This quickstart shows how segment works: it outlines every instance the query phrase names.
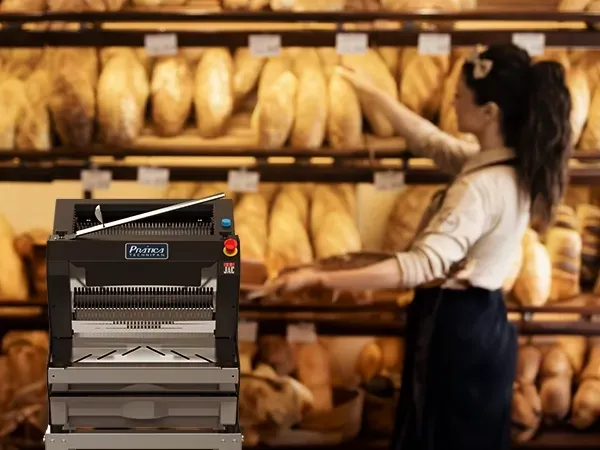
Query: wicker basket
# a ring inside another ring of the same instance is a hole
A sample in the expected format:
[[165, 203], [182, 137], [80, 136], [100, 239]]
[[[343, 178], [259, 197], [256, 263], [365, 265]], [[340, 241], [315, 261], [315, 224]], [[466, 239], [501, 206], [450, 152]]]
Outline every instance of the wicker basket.
[[322, 445], [337, 445], [355, 438], [361, 431], [364, 396], [363, 391], [343, 388], [334, 388], [334, 408], [330, 412], [314, 414], [308, 417], [299, 425], [298, 429], [286, 430], [281, 431], [274, 436], [263, 437], [261, 441], [270, 446], [299, 446]]

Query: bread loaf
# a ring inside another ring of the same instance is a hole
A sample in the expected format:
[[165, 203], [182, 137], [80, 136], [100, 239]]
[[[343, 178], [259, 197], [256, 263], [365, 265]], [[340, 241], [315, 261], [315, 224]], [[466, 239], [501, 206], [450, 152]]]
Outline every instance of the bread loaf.
[[33, 345], [29, 342], [23, 341], [19, 341], [3, 350], [8, 356], [11, 375], [14, 379], [13, 386], [17, 389], [24, 388], [34, 383], [46, 379], [46, 363], [48, 351], [48, 346], [42, 347]]
[[569, 412], [572, 394], [571, 389], [573, 373], [573, 369], [566, 353], [560, 346], [554, 345], [544, 357], [540, 374], [541, 379], [540, 386], [540, 395], [542, 403], [542, 410], [544, 421], [548, 424], [553, 424], [565, 418]]
[[546, 236], [546, 245], [552, 266], [552, 272], [551, 289], [549, 301], [558, 301], [572, 298], [580, 293], [579, 276], [581, 261], [582, 242], [580, 236], [576, 230], [563, 228], [555, 226], [549, 229]]
[[319, 412], [330, 411], [333, 407], [333, 396], [331, 372], [331, 368], [328, 353], [324, 346], [318, 342], [312, 343], [300, 343], [294, 344], [295, 355], [297, 364], [297, 379], [311, 391], [314, 396], [314, 411]]
[[205, 51], [196, 70], [194, 99], [195, 105], [197, 127], [201, 136], [207, 138], [214, 138], [223, 134], [225, 126], [233, 111], [233, 60], [228, 48], [213, 48]]
[[582, 238], [582, 261], [580, 275], [581, 281], [588, 285], [596, 281], [600, 267], [600, 208], [586, 203], [582, 203], [577, 207], [577, 212], [579, 228]]
[[[358, 72], [364, 73], [381, 89], [393, 98], [398, 98], [398, 91], [396, 81], [375, 49], [369, 49], [365, 55], [346, 55], [342, 56], [342, 63], [349, 68]], [[375, 135], [382, 137], [390, 137], [394, 135], [394, 130], [390, 122], [385, 115], [369, 97], [359, 93], [359, 98], [363, 112], [367, 119]]]
[[511, 435], [514, 442], [521, 443], [530, 440], [535, 434], [539, 428], [542, 419], [541, 400], [536, 386], [536, 382], [542, 361], [542, 351], [531, 345], [527, 345], [519, 348], [515, 381], [513, 392], [511, 419], [512, 424], [511, 431]]
[[596, 86], [592, 94], [588, 117], [587, 118], [587, 122], [581, 136], [578, 147], [582, 150], [594, 151], [600, 149], [600, 86]]
[[327, 133], [329, 143], [333, 149], [347, 148], [361, 148], [363, 145], [363, 125], [361, 107], [358, 96], [352, 85], [338, 74], [334, 73], [329, 80], [328, 99], [328, 114]]
[[270, 276], [275, 276], [286, 267], [307, 264], [313, 261], [313, 253], [307, 229], [309, 206], [309, 196], [295, 185], [285, 185], [274, 200], [269, 221], [269, 232], [267, 252], [267, 266]]
[[85, 147], [91, 144], [94, 129], [96, 114], [96, 90], [98, 78], [98, 56], [95, 49], [82, 49], [58, 48], [52, 50], [50, 54], [51, 63], [50, 71], [54, 76], [53, 84], [54, 88], [50, 103], [50, 109], [54, 126], [62, 144], [77, 147]]
[[249, 4], [249, 0], [223, 0], [222, 5], [224, 9], [233, 10], [243, 10], [248, 8]]
[[242, 258], [255, 260], [263, 262], [266, 257], [268, 234], [268, 204], [266, 198], [259, 193], [248, 193], [243, 195], [235, 207], [234, 214], [236, 218], [236, 234], [238, 235], [243, 246], [242, 253]]
[[241, 102], [252, 90], [256, 88], [261, 74], [266, 62], [266, 58], [257, 57], [253, 56], [248, 48], [239, 48], [235, 51], [234, 58], [234, 65], [233, 86], [234, 98], [237, 103]]
[[320, 62], [316, 49], [303, 49], [295, 60], [294, 71], [298, 79], [296, 99], [295, 118], [291, 134], [291, 145], [299, 148], [320, 148], [326, 135], [328, 99], [326, 78]]
[[104, 64], [98, 85], [98, 121], [100, 137], [104, 144], [122, 146], [131, 145], [140, 134], [143, 128], [147, 101], [149, 94], [149, 85], [146, 71], [132, 50], [115, 55]]
[[16, 237], [14, 241], [14, 247], [18, 255], [24, 263], [29, 280], [32, 284], [33, 291], [29, 293], [31, 298], [46, 298], [47, 290], [46, 249], [46, 245], [48, 238], [52, 233], [48, 230], [40, 229], [33, 229]]
[[277, 78], [273, 85], [268, 88], [259, 90], [259, 102], [257, 106], [257, 119], [258, 145], [262, 148], [278, 148], [284, 146], [291, 132], [294, 123], [296, 106], [295, 103], [298, 83], [296, 78], [291, 72], [287, 71]]
[[343, 11], [346, 1], [346, 0], [270, 0], [270, 6], [272, 10], [288, 10], [297, 12], [320, 11]]
[[461, 2], [462, 0], [380, 0], [383, 8], [388, 10], [412, 12], [424, 9], [431, 9], [443, 11], [456, 11], [460, 10]]
[[329, 224], [337, 224], [334, 226], [327, 226], [321, 227], [320, 231], [313, 235], [314, 250], [317, 258], [327, 258], [331, 256], [360, 251], [362, 246], [359, 232], [355, 220], [345, 212], [337, 210], [338, 211], [332, 211], [322, 219], [327, 220]]
[[7, 220], [4, 216], [0, 215], [0, 255], [2, 267], [0, 271], [0, 300], [7, 301], [25, 301], [28, 297], [28, 286], [22, 261], [14, 246], [14, 242], [15, 236], [12, 228]]
[[377, 342], [368, 342], [363, 348], [357, 362], [357, 371], [359, 374], [362, 381], [366, 383], [379, 374], [380, 374], [383, 367], [383, 352]]
[[313, 236], [319, 232], [322, 227], [326, 227], [331, 222], [323, 219], [325, 215], [332, 211], [337, 210], [347, 214], [351, 217], [356, 217], [356, 193], [353, 185], [343, 184], [334, 184], [328, 185], [320, 184], [315, 186], [312, 192], [312, 199], [310, 215], [310, 228]]
[[[0, 49], [0, 66], [4, 72], [21, 80], [25, 80], [37, 69], [43, 64], [46, 51], [38, 49], [8, 48]], [[23, 26], [27, 31], [31, 28], [35, 31], [36, 27]]]
[[374, 342], [374, 338], [366, 336], [321, 336], [319, 339], [321, 343], [326, 349], [328, 353], [331, 367], [332, 377], [332, 383], [334, 387], [340, 386], [349, 387], [358, 387], [363, 379], [360, 375], [359, 370], [359, 361], [366, 345]]
[[259, 101], [266, 91], [268, 91], [281, 75], [288, 71], [293, 71], [293, 66], [292, 61], [285, 55], [269, 58], [265, 64], [259, 80], [258, 91]]
[[[50, 11], [73, 12], [81, 12], [94, 11], [98, 12], [109, 11], [116, 11], [122, 9], [126, 2], [126, 0], [48, 0], [48, 8]], [[135, 0], [134, 3], [137, 2], [143, 2], [143, 0]]]
[[439, 125], [440, 129], [454, 136], [459, 136], [459, 131], [456, 113], [454, 106], [454, 101], [459, 80], [462, 75], [462, 71], [465, 61], [464, 57], [457, 60], [454, 64], [443, 86], [442, 95], [440, 104]]
[[399, 97], [401, 102], [418, 114], [430, 120], [434, 119], [440, 108], [444, 86], [445, 77], [449, 69], [449, 57], [445, 56], [412, 54], [412, 57], [405, 60], [400, 82]]
[[579, 68], [572, 68], [567, 74], [567, 85], [571, 94], [572, 104], [571, 118], [572, 136], [572, 142], [574, 146], [578, 143], [588, 118], [588, 114], [590, 109], [591, 93], [587, 78], [585, 72]]
[[522, 267], [523, 261], [523, 250], [522, 246], [519, 246], [514, 257], [511, 269], [503, 284], [502, 289], [504, 293], [510, 293], [513, 289]]
[[315, 252], [317, 258], [324, 258], [361, 250], [361, 240], [355, 216], [355, 202], [354, 191], [351, 187], [345, 193], [342, 186], [331, 186], [319, 185], [314, 189], [310, 221], [310, 229]]
[[394, 75], [398, 73], [399, 57], [400, 50], [396, 47], [389, 47], [378, 47], [377, 51], [382, 59], [386, 65], [390, 73]]
[[194, 92], [194, 79], [193, 74], [186, 59], [181, 56], [161, 57], [155, 64], [152, 72], [151, 85], [152, 118], [156, 130], [160, 136], [175, 136], [181, 132], [189, 116]]
[[13, 150], [16, 144], [18, 121], [21, 117], [26, 103], [26, 96], [25, 85], [17, 77], [2, 75], [0, 73], [0, 106], [3, 112], [0, 118], [0, 150]]
[[3, 0], [0, 4], [0, 11], [5, 12], [18, 12], [27, 13], [40, 12], [44, 12], [46, 8], [46, 4], [47, 0]]
[[429, 203], [431, 198], [438, 188], [434, 186], [410, 186], [405, 189], [398, 195], [389, 218], [387, 228], [385, 233], [386, 237], [386, 241], [389, 248], [399, 252], [407, 250], [414, 239], [421, 219]]
[[572, 424], [579, 429], [584, 429], [588, 428], [596, 422], [600, 417], [600, 340], [591, 338], [588, 362], [580, 378], [580, 383], [576, 393], [573, 399], [573, 404], [571, 420]]
[[552, 268], [550, 258], [546, 249], [540, 241], [536, 231], [529, 229], [525, 232], [522, 243], [523, 257], [523, 263], [521, 269], [514, 286], [513, 292], [516, 299], [523, 305], [541, 306], [547, 302], [550, 297]]
[[17, 130], [16, 145], [18, 149], [25, 150], [50, 150], [52, 143], [50, 116], [48, 107], [52, 93], [51, 76], [47, 70], [39, 69], [27, 78], [24, 86], [25, 94], [22, 111], [18, 123]]
[[452, 68], [444, 83], [441, 98], [439, 116], [439, 126], [442, 131], [470, 142], [476, 142], [476, 137], [470, 134], [461, 133], [458, 124], [454, 102], [458, 83], [462, 75], [462, 71], [466, 57], [460, 55], [452, 67]]

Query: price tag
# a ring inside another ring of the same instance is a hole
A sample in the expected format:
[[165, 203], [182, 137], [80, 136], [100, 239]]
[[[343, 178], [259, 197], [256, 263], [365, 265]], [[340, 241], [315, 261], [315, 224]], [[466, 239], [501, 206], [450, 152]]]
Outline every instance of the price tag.
[[336, 50], [338, 55], [362, 55], [367, 52], [369, 44], [368, 35], [365, 33], [338, 33], [336, 36]]
[[296, 324], [291, 324], [287, 326], [287, 331], [286, 333], [287, 341], [291, 343], [313, 343], [317, 341], [318, 337], [316, 328], [313, 323], [300, 323]]
[[255, 57], [271, 57], [278, 56], [281, 51], [281, 35], [260, 34], [258, 35], [249, 35], [248, 40], [248, 45], [251, 55]]
[[152, 57], [159, 56], [177, 55], [178, 51], [178, 42], [177, 35], [173, 33], [166, 34], [151, 34], [145, 35], [145, 48], [147, 55]]
[[254, 193], [258, 191], [258, 187], [260, 180], [260, 175], [258, 172], [243, 170], [231, 170], [228, 174], [228, 189], [234, 192], [245, 193]]
[[513, 33], [512, 38], [512, 43], [522, 48], [528, 52], [530, 56], [536, 56], [543, 55], [545, 51], [545, 34], [541, 33]]
[[405, 176], [403, 172], [399, 171], [382, 171], [374, 173], [374, 183], [376, 190], [381, 191], [395, 191], [399, 190], [403, 188], [405, 184]]
[[433, 33], [423, 33], [418, 36], [418, 53], [422, 55], [449, 55], [451, 51], [451, 37], [449, 34]]
[[92, 169], [88, 170], [81, 170], [80, 177], [83, 189], [87, 191], [96, 190], [104, 190], [109, 189], [112, 179], [112, 172], [107, 170], [101, 170]]
[[253, 343], [256, 342], [258, 333], [258, 322], [243, 321], [238, 322], [238, 341], [243, 342], [249, 342]]
[[138, 167], [138, 173], [137, 177], [139, 183], [146, 186], [163, 188], [167, 186], [169, 182], [170, 174], [169, 169], [157, 167]]

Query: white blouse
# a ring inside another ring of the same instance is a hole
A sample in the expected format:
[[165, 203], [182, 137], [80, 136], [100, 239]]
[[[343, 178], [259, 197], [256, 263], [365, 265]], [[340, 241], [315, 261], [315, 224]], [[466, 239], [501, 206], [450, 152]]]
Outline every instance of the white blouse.
[[[467, 285], [492, 290], [500, 289], [509, 273], [530, 218], [529, 200], [519, 188], [515, 169], [509, 165], [499, 165], [514, 159], [514, 150], [503, 148], [480, 152], [477, 145], [459, 140], [441, 131], [428, 121], [415, 135], [408, 139], [409, 148], [418, 156], [432, 159], [440, 170], [456, 177], [448, 189], [441, 207], [419, 233], [409, 251], [398, 253], [397, 258], [403, 277], [402, 287], [412, 288], [429, 283], [442, 281], [444, 288], [462, 289]], [[460, 271], [455, 271], [454, 267], [462, 262]]]

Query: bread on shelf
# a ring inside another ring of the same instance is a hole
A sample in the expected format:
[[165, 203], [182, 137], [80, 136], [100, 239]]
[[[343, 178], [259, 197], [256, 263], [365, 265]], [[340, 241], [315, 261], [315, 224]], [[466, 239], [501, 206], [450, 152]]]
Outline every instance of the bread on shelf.
[[[555, 302], [574, 297], [580, 293], [580, 280], [579, 276], [581, 267], [582, 240], [580, 235], [576, 229], [570, 229], [563, 226], [553, 226], [546, 232], [546, 245], [552, 266], [552, 271], [551, 290], [549, 300]], [[571, 216], [574, 217], [574, 211]]]
[[153, 124], [158, 134], [162, 136], [175, 136], [181, 133], [189, 117], [192, 105], [194, 92], [194, 75], [188, 61], [182, 56], [162, 57], [155, 62], [152, 72], [150, 86]]
[[76, 147], [84, 147], [90, 145], [92, 141], [96, 117], [96, 94], [98, 79], [98, 55], [96, 49], [78, 48], [56, 48], [48, 51], [50, 72], [53, 76], [53, 91], [49, 103], [52, 119], [61, 144]]
[[543, 357], [541, 351], [533, 345], [526, 345], [519, 348], [517, 360], [516, 376], [513, 391], [511, 418], [511, 437], [514, 442], [521, 443], [531, 440], [538, 430], [541, 424], [542, 416], [542, 405], [536, 383]]
[[576, 337], [561, 337], [557, 343], [553, 344], [544, 356], [540, 372], [540, 395], [544, 422], [548, 424], [555, 424], [565, 419], [570, 411], [573, 392], [572, 387], [574, 377], [580, 371], [586, 348], [585, 338]]
[[214, 138], [223, 134], [226, 124], [233, 112], [234, 101], [233, 84], [234, 66], [233, 59], [228, 49], [224, 48], [210, 48], [204, 52], [196, 69], [194, 99], [197, 129], [200, 135], [206, 138]]
[[294, 63], [294, 70], [297, 80], [297, 86], [294, 124], [292, 128], [290, 142], [293, 147], [302, 148], [312, 148], [316, 149], [322, 147], [325, 136], [327, 124], [328, 104], [327, 81], [316, 49], [302, 49], [296, 57]]
[[[357, 72], [366, 74], [378, 87], [395, 99], [398, 95], [398, 87], [393, 75], [389, 71], [379, 54], [373, 49], [369, 49], [365, 55], [346, 55], [342, 56], [342, 64], [347, 67]], [[390, 137], [394, 135], [394, 130], [390, 122], [385, 115], [369, 97], [359, 93], [359, 98], [363, 112], [369, 123], [375, 135], [382, 137]]]
[[113, 54], [104, 62], [98, 85], [98, 114], [99, 130], [102, 142], [109, 145], [125, 146], [134, 142], [143, 129], [146, 106], [150, 92], [150, 88], [146, 70], [133, 51], [129, 49], [123, 49]]
[[600, 341], [594, 338], [590, 340], [590, 347], [587, 365], [581, 374], [578, 388], [573, 399], [573, 404], [571, 417], [571, 421], [574, 426], [579, 429], [586, 429], [593, 425], [600, 417]]
[[522, 305], [541, 306], [547, 302], [550, 296], [551, 290], [551, 281], [552, 265], [546, 248], [539, 240], [537, 233], [529, 228], [525, 233], [522, 241], [523, 259], [521, 269], [514, 285], [513, 292], [515, 297]]

